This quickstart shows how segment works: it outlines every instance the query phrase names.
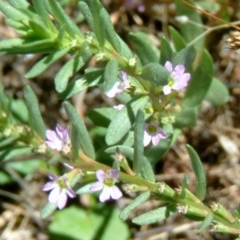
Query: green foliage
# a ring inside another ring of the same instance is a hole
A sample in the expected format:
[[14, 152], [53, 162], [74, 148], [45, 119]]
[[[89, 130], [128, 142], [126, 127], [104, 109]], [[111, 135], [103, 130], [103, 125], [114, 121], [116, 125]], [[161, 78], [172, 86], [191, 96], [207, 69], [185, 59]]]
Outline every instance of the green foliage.
[[41, 113], [39, 107], [38, 101], [36, 96], [32, 89], [31, 90], [30, 86], [26, 86], [24, 90], [24, 97], [26, 105], [28, 109], [29, 117], [29, 124], [32, 130], [33, 130], [43, 139], [45, 139], [45, 132], [46, 130], [44, 122], [42, 118]]
[[[54, 220], [49, 226], [49, 232], [53, 239], [55, 235], [62, 235], [64, 239], [70, 239], [92, 240], [97, 238], [99, 240], [112, 239], [121, 240], [125, 240], [129, 239], [129, 231], [125, 223], [118, 219], [119, 212], [118, 210], [109, 206], [92, 209], [87, 212], [82, 209], [73, 206], [68, 208], [54, 214]], [[115, 234], [120, 233], [122, 234]]]
[[204, 200], [204, 199], [206, 195], [206, 179], [204, 169], [201, 161], [198, 155], [194, 149], [191, 146], [187, 145], [186, 148], [190, 157], [192, 165], [192, 167], [196, 177], [196, 195], [200, 200]]

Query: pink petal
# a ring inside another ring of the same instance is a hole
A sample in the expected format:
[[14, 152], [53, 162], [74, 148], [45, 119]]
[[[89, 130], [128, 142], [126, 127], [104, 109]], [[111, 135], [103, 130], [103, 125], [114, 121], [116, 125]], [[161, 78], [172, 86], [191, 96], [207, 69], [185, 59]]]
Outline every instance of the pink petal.
[[101, 170], [96, 171], [96, 176], [99, 181], [104, 181], [106, 178], [107, 177], [105, 172], [104, 171], [100, 169]]
[[111, 192], [110, 192], [112, 199], [115, 199], [116, 200], [122, 197], [122, 193], [117, 186], [113, 185], [111, 188]]
[[70, 187], [66, 189], [66, 192], [69, 197], [72, 198], [76, 197], [76, 195], [72, 188], [70, 188]]
[[65, 207], [67, 200], [67, 196], [65, 190], [63, 189], [60, 193], [58, 200], [58, 208], [61, 209]]
[[110, 177], [116, 179], [120, 178], [119, 177], [119, 171], [116, 169], [112, 169], [109, 174]]
[[54, 182], [48, 182], [42, 187], [42, 191], [48, 191], [56, 187], [56, 183]]
[[50, 172], [47, 174], [50, 179], [54, 181], [58, 179], [58, 178], [59, 177], [54, 174]]
[[54, 142], [55, 141], [59, 141], [58, 137], [57, 136], [55, 131], [50, 130], [46, 130], [46, 136], [48, 140]]
[[99, 199], [101, 202], [105, 202], [106, 200], [110, 199], [111, 191], [111, 187], [104, 186], [104, 187], [99, 197]]
[[58, 140], [54, 142], [50, 141], [45, 141], [45, 142], [48, 146], [49, 147], [54, 150], [56, 150], [60, 151], [62, 148], [62, 142]]
[[59, 197], [61, 189], [60, 189], [58, 185], [50, 192], [48, 199], [48, 200], [50, 203], [54, 203], [58, 202]]
[[165, 64], [165, 68], [170, 72], [174, 71], [173, 70], [173, 66], [171, 62], [169, 61], [168, 60]]
[[99, 181], [97, 182], [92, 184], [90, 188], [91, 191], [98, 191], [102, 189], [104, 185], [103, 186], [103, 182]]
[[113, 98], [114, 97], [118, 94], [123, 92], [124, 90], [124, 88], [120, 82], [116, 82], [112, 88], [112, 89], [107, 92], [106, 94], [109, 98]]
[[174, 72], [179, 75], [182, 75], [184, 73], [185, 69], [184, 65], [180, 65], [182, 64], [178, 65], [174, 68]]
[[160, 135], [155, 135], [157, 136], [152, 137], [152, 142], [154, 146], [157, 146], [160, 140]]

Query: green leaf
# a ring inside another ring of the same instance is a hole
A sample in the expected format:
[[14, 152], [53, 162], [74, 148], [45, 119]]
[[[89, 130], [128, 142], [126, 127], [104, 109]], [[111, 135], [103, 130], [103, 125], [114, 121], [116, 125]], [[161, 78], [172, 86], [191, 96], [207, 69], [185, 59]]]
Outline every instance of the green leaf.
[[226, 85], [220, 80], [214, 77], [212, 78], [211, 84], [205, 97], [206, 100], [210, 102], [213, 106], [218, 107], [223, 105], [228, 101], [229, 97], [229, 91]]
[[213, 218], [214, 218], [212, 214], [209, 214], [203, 221], [200, 225], [198, 229], [198, 234], [202, 233], [203, 231], [204, 230], [212, 224]]
[[17, 39], [12, 39], [0, 41], [0, 52], [5, 52], [9, 54], [19, 54], [38, 53], [47, 53], [52, 52], [57, 49], [56, 39], [50, 39], [38, 40], [34, 41], [31, 39], [21, 39], [15, 38]]
[[[189, 22], [183, 23], [179, 23], [179, 25], [182, 35], [187, 43], [189, 43], [192, 41], [204, 32], [204, 29], [200, 14], [196, 9], [191, 8], [185, 4], [180, 0], [176, 0], [175, 2], [177, 7], [177, 16], [186, 16], [189, 20]], [[195, 42], [194, 46], [198, 49], [202, 49], [204, 45], [204, 40], [205, 39], [201, 38], [199, 40]], [[188, 0], [189, 3], [194, 5], [194, 1]]]
[[90, 190], [90, 186], [91, 187], [93, 183], [89, 183], [91, 184], [87, 184], [83, 186], [82, 186], [79, 188], [78, 189], [74, 188], [74, 190], [76, 194], [92, 194], [93, 192], [94, 191]]
[[87, 4], [90, 11], [91, 11], [91, 16], [85, 6], [84, 10], [83, 8], [82, 15], [83, 13], [84, 17], [87, 12], [87, 16], [85, 16], [92, 19], [90, 21], [92, 25], [93, 24], [91, 27], [96, 36], [100, 46], [104, 46], [105, 40], [105, 27], [104, 20], [101, 15], [105, 15], [101, 12], [104, 10], [102, 10], [103, 8], [100, 2], [95, 0], [80, 0], [83, 1]]
[[5, 15], [6, 15], [7, 18], [12, 19], [16, 21], [23, 22], [23, 21], [26, 22], [28, 21], [28, 17], [20, 11], [6, 3], [5, 1], [0, 1], [0, 11]]
[[97, 108], [89, 109], [91, 110], [87, 113], [87, 117], [91, 120], [93, 124], [97, 126], [108, 127], [111, 120], [115, 117], [118, 112], [118, 110], [111, 107], [105, 107], [103, 108]]
[[140, 60], [143, 66], [144, 65], [152, 62], [158, 63], [159, 59], [158, 55], [156, 53], [152, 48], [153, 44], [149, 39], [148, 35], [142, 32], [137, 32], [139, 33], [130, 33], [129, 36], [130, 41], [133, 43], [133, 48]]
[[67, 54], [67, 52], [71, 49], [69, 48], [65, 48], [60, 50], [59, 50], [45, 57], [36, 63], [28, 72], [25, 76], [27, 78], [33, 78], [39, 75], [44, 72], [47, 68], [55, 62], [62, 57]]
[[105, 148], [105, 152], [109, 154], [116, 154], [114, 153], [119, 152], [123, 154], [124, 156], [132, 161], [133, 161], [133, 159], [134, 149], [130, 147], [121, 145], [117, 145], [115, 146], [110, 147], [106, 149]]
[[192, 64], [194, 60], [196, 55], [196, 51], [194, 47], [190, 46], [191, 47], [187, 47], [183, 49], [179, 52], [174, 57], [172, 61], [172, 64], [175, 66], [181, 64], [185, 66], [186, 68]]
[[25, 0], [8, 0], [8, 1], [13, 7], [18, 9], [19, 8], [26, 8], [30, 6], [28, 2]]
[[69, 60], [59, 71], [56, 75], [54, 80], [55, 86], [55, 88], [58, 93], [62, 93], [66, 89], [68, 82], [69, 78], [71, 77], [78, 72], [78, 71], [85, 63], [82, 58], [83, 57], [77, 56], [76, 57]]
[[160, 64], [163, 65], [168, 61], [172, 62], [172, 60], [175, 55], [175, 54], [170, 44], [170, 41], [165, 38], [166, 37], [161, 37], [161, 49], [160, 60]]
[[186, 47], [186, 43], [184, 39], [182, 37], [180, 33], [172, 27], [170, 26], [167, 28], [169, 29], [170, 35], [174, 44], [175, 49], [177, 52], [181, 50]]
[[138, 225], [145, 225], [155, 223], [163, 220], [171, 216], [174, 212], [173, 206], [172, 205], [168, 205], [148, 212], [139, 216], [134, 218], [132, 221], [134, 223]]
[[81, 31], [79, 29], [68, 16], [64, 11], [60, 5], [56, 0], [48, 0], [49, 4], [51, 8], [52, 14], [57, 21], [61, 26], [64, 26], [69, 35], [74, 39], [78, 36], [83, 37], [83, 35]]
[[182, 106], [186, 107], [195, 107], [199, 105], [206, 95], [211, 84], [213, 72], [213, 61], [211, 55], [206, 51], [204, 51], [203, 54], [199, 67], [196, 70], [192, 75], [189, 83], [184, 98], [182, 102]]
[[150, 196], [150, 192], [148, 191], [143, 193], [142, 193], [136, 198], [126, 207], [122, 210], [119, 216], [121, 220], [122, 219], [124, 221], [128, 218], [132, 210], [139, 206], [148, 200]]
[[50, 234], [50, 239], [56, 239], [56, 235], [58, 240], [61, 235], [64, 239], [81, 240], [91, 240], [95, 239], [100, 240], [108, 240], [112, 239], [117, 240], [129, 240], [130, 234], [127, 226], [124, 222], [119, 219], [119, 210], [115, 208], [109, 206], [96, 208], [85, 210], [79, 207], [71, 206], [54, 213], [53, 218], [54, 218], [48, 229]]
[[26, 86], [24, 89], [24, 97], [26, 105], [28, 109], [29, 115], [29, 124], [32, 130], [33, 130], [43, 139], [45, 139], [45, 134], [46, 130], [44, 122], [41, 115], [37, 98], [30, 86]]
[[56, 203], [52, 204], [54, 203], [50, 203], [48, 202], [43, 208], [41, 211], [41, 217], [42, 219], [46, 219], [47, 217], [51, 216], [53, 212], [57, 209], [57, 207]]
[[119, 142], [124, 136], [131, 128], [134, 123], [136, 114], [138, 110], [139, 109], [143, 109], [146, 105], [148, 101], [148, 97], [144, 97], [140, 96], [135, 98], [128, 102], [124, 108], [120, 110], [116, 116], [111, 122], [108, 128], [107, 133], [105, 139], [107, 144], [109, 145], [113, 145]]
[[54, 25], [51, 20], [50, 21], [49, 15], [45, 6], [45, 1], [41, 0], [42, 1], [36, 0], [32, 0], [33, 5], [35, 10], [39, 17], [41, 17], [41, 20], [43, 20], [46, 26], [53, 31], [55, 30], [56, 32], [56, 29]]
[[201, 201], [204, 200], [204, 199], [206, 195], [206, 179], [204, 169], [201, 161], [198, 155], [194, 149], [189, 145], [187, 145], [186, 148], [190, 157], [192, 165], [192, 167], [196, 177], [196, 195]]
[[119, 82], [118, 75], [118, 61], [115, 57], [114, 59], [111, 59], [107, 64], [105, 68], [104, 75], [103, 74], [104, 80], [104, 91], [105, 93], [109, 91], [114, 85], [118, 80]]
[[88, 24], [93, 31], [94, 28], [94, 22], [92, 14], [89, 7], [87, 3], [84, 2], [84, 0], [79, 0], [78, 4], [79, 6], [79, 8], [81, 12], [85, 18]]
[[175, 117], [176, 119], [174, 125], [175, 127], [179, 128], [190, 127], [194, 127], [196, 124], [197, 119], [198, 115], [198, 108], [196, 107], [194, 108], [188, 108], [184, 109], [178, 113], [177, 113]]
[[71, 123], [72, 128], [71, 131], [71, 137], [73, 137], [75, 142], [71, 141], [75, 157], [77, 158], [78, 154], [78, 147], [80, 146], [85, 155], [93, 159], [95, 159], [95, 151], [90, 137], [88, 133], [88, 131], [82, 119], [76, 110], [70, 103], [66, 102], [63, 103], [64, 107], [67, 113]]
[[153, 170], [153, 169], [150, 163], [146, 157], [143, 157], [143, 159], [141, 169], [141, 174], [145, 179], [154, 183], [155, 181], [155, 176]]
[[141, 77], [145, 80], [150, 81], [154, 87], [156, 87], [163, 86], [168, 84], [169, 73], [167, 69], [161, 65], [157, 63], [148, 63], [150, 64], [146, 64], [142, 69], [142, 72]]
[[136, 120], [134, 128], [134, 152], [133, 165], [133, 169], [135, 173], [139, 174], [142, 167], [144, 155], [143, 137], [144, 133], [144, 114], [142, 110], [140, 108], [137, 113]]
[[22, 122], [26, 124], [27, 124], [29, 120], [28, 117], [28, 111], [26, 106], [23, 100], [21, 99], [17, 99], [12, 101], [11, 102], [11, 109], [12, 113], [14, 116], [16, 118]]
[[59, 92], [59, 97], [63, 99], [67, 99], [89, 87], [95, 86], [99, 84], [102, 80], [103, 70], [101, 69], [97, 69], [97, 70], [90, 72], [86, 73], [79, 78], [76, 79], [70, 82], [67, 87], [66, 90], [60, 93]]
[[111, 18], [109, 16], [108, 12], [102, 7], [100, 12], [100, 16], [102, 19], [104, 24], [105, 30], [105, 36], [107, 41], [110, 42], [110, 43], [118, 53], [121, 53], [121, 44], [120, 44], [118, 35], [117, 35], [111, 22]]

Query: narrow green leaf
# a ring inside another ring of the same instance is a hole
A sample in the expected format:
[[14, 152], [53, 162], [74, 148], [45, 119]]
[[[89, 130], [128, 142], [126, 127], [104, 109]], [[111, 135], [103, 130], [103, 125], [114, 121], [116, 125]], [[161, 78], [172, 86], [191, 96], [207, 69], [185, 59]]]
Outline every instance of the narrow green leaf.
[[47, 217], [51, 216], [53, 212], [57, 209], [57, 205], [54, 203], [55, 204], [51, 203], [48, 202], [41, 211], [41, 215], [42, 219], [46, 219]]
[[118, 143], [131, 128], [134, 123], [136, 114], [138, 110], [139, 109], [143, 109], [146, 105], [148, 101], [148, 97], [144, 97], [140, 96], [135, 98], [128, 102], [124, 108], [120, 110], [116, 116], [111, 122], [108, 128], [107, 133], [105, 138], [106, 142], [108, 145], [112, 145]]
[[129, 216], [132, 210], [139, 206], [148, 200], [150, 196], [150, 192], [148, 191], [146, 192], [145, 192], [141, 194], [136, 198], [126, 207], [122, 210], [119, 216], [124, 222]]
[[108, 127], [111, 120], [115, 117], [118, 112], [118, 110], [111, 107], [105, 107], [101, 108], [94, 108], [89, 110], [87, 114], [87, 116], [91, 121], [94, 125], [99, 126], [105, 127], [106, 128]]
[[78, 189], [74, 188], [76, 194], [92, 194], [92, 192], [94, 191], [90, 190], [90, 188], [92, 185], [92, 183], [88, 184], [87, 184], [83, 186], [82, 186], [79, 188]]
[[163, 86], [168, 84], [169, 73], [167, 69], [161, 65], [157, 63], [148, 63], [150, 64], [146, 64], [142, 69], [142, 72], [141, 77], [145, 80], [150, 81], [154, 87], [156, 87]]
[[175, 55], [175, 54], [170, 44], [170, 41], [165, 38], [166, 37], [161, 37], [161, 49], [160, 60], [160, 64], [163, 65], [168, 61], [172, 62], [172, 60]]
[[84, 0], [79, 0], [78, 4], [81, 12], [85, 18], [88, 24], [93, 31], [94, 28], [94, 23], [92, 14], [87, 3], [84, 2]]
[[134, 218], [132, 221], [134, 223], [139, 225], [143, 225], [152, 224], [163, 220], [169, 217], [174, 213], [173, 211], [173, 207], [170, 205], [169, 205], [151, 211]]
[[228, 101], [229, 97], [229, 91], [226, 85], [220, 80], [214, 77], [212, 78], [211, 84], [205, 97], [206, 100], [210, 102], [213, 106], [218, 107], [223, 105]]
[[152, 166], [146, 157], [143, 157], [143, 159], [141, 169], [141, 174], [145, 179], [154, 183], [155, 181], [155, 174], [154, 174]]
[[[190, 20], [189, 22], [179, 23], [179, 25], [182, 35], [188, 44], [204, 32], [204, 27], [201, 18], [200, 13], [196, 10], [192, 8], [191, 8], [185, 4], [180, 0], [176, 0], [175, 2], [177, 7], [177, 16], [185, 16]], [[204, 40], [205, 39], [201, 38], [199, 40], [195, 42], [194, 46], [198, 49], [202, 49], [204, 45]], [[194, 1], [190, 0], [188, 2], [194, 5]]]
[[196, 177], [196, 195], [201, 201], [204, 200], [204, 199], [206, 195], [206, 179], [204, 169], [201, 161], [198, 155], [194, 149], [189, 145], [186, 145], [186, 148], [190, 157], [192, 165], [192, 167]]
[[8, 0], [9, 3], [15, 8], [28, 8], [30, 6], [28, 2], [25, 0]]
[[4, 1], [0, 1], [0, 11], [5, 15], [6, 15], [7, 18], [12, 19], [16, 21], [28, 21], [28, 17], [24, 14], [15, 8], [11, 6]]
[[[103, 20], [101, 16], [102, 9], [103, 7], [99, 1], [93, 0], [81, 0], [83, 1], [87, 4], [90, 10], [92, 15], [93, 25], [93, 31], [95, 34], [98, 40], [100, 46], [103, 46], [105, 42], [105, 25]], [[83, 13], [82, 11], [83, 15], [85, 14], [84, 10]], [[89, 12], [87, 16], [89, 17]], [[86, 12], [86, 8], [84, 9]]]
[[[93, 159], [95, 159], [95, 151], [90, 137], [88, 133], [88, 131], [82, 119], [76, 110], [70, 103], [66, 102], [63, 103], [65, 104], [63, 104], [66, 111], [70, 120], [72, 128], [71, 134], [74, 135], [74, 140], [77, 142], [74, 142], [75, 146], [80, 146], [85, 155]], [[73, 150], [76, 152], [79, 150], [75, 149]]]
[[192, 75], [185, 94], [184, 98], [182, 102], [182, 106], [187, 107], [195, 107], [199, 105], [206, 95], [211, 84], [213, 72], [213, 61], [211, 55], [206, 51], [204, 51], [202, 57], [199, 67], [194, 72]]
[[[15, 38], [17, 39], [12, 39], [8, 40], [0, 41], [0, 52], [5, 52], [9, 54], [19, 54], [38, 53], [47, 53], [55, 51], [57, 48], [56, 39], [46, 39], [42, 40], [32, 41], [32, 39], [21, 39]], [[9, 43], [6, 42], [9, 41]]]
[[172, 27], [170, 26], [167, 28], [169, 29], [170, 35], [173, 41], [174, 45], [176, 51], [178, 52], [184, 48], [186, 47], [186, 43], [184, 39], [182, 37], [180, 33]]
[[131, 59], [129, 58], [133, 57], [133, 54], [131, 50], [125, 42], [118, 36], [119, 41], [121, 48], [121, 55], [127, 59]]
[[86, 73], [79, 78], [76, 79], [70, 82], [67, 87], [66, 90], [60, 93], [59, 92], [59, 97], [63, 99], [67, 99], [89, 87], [95, 86], [102, 82], [103, 69], [97, 69], [97, 70], [90, 72]]
[[65, 27], [65, 28], [71, 37], [74, 39], [76, 38], [76, 35], [82, 37], [83, 37], [83, 35], [82, 33], [79, 29], [68, 16], [64, 11], [60, 5], [56, 0], [48, 0], [52, 12], [54, 17], [60, 25], [64, 25]]
[[114, 59], [111, 59], [107, 64], [105, 68], [104, 75], [103, 74], [104, 80], [104, 91], [105, 93], [109, 91], [114, 85], [118, 80], [119, 82], [118, 75], [118, 61], [115, 57]]
[[33, 130], [43, 139], [45, 139], [45, 134], [46, 130], [44, 122], [41, 115], [37, 98], [30, 86], [26, 86], [24, 89], [24, 97], [26, 105], [28, 109], [29, 115], [29, 124], [32, 130]]
[[78, 71], [85, 63], [82, 58], [81, 56], [76, 56], [76, 57], [69, 60], [59, 71], [56, 75], [54, 80], [55, 86], [55, 88], [58, 93], [62, 93], [66, 89], [68, 82], [69, 78], [71, 77], [78, 72]]
[[27, 78], [33, 78], [39, 75], [44, 72], [47, 68], [55, 62], [62, 57], [67, 54], [67, 52], [71, 49], [69, 48], [65, 48], [58, 51], [54, 52], [49, 55], [45, 57], [39, 61], [29, 70], [25, 76]]
[[159, 62], [159, 58], [155, 51], [152, 49], [153, 44], [149, 39], [148, 35], [142, 32], [137, 32], [139, 33], [130, 33], [129, 36], [130, 41], [133, 43], [133, 48], [136, 53], [138, 56], [143, 66], [149, 63], [153, 63], [153, 62], [157, 63]]
[[142, 110], [140, 108], [137, 113], [136, 120], [134, 128], [134, 152], [133, 165], [133, 169], [135, 173], [139, 174], [142, 167], [144, 155], [143, 137], [144, 131], [144, 114]]
[[200, 225], [198, 229], [198, 234], [201, 234], [203, 231], [204, 230], [212, 224], [213, 219], [213, 215], [211, 214], [209, 214], [203, 221]]
[[110, 42], [110, 43], [118, 53], [121, 53], [121, 45], [119, 41], [119, 39], [117, 35], [111, 22], [111, 18], [109, 16], [108, 12], [102, 6], [100, 13], [100, 17], [102, 18], [105, 28], [105, 36], [107, 41]]
[[39, 17], [41, 17], [41, 20], [43, 20], [47, 27], [51, 29], [52, 31], [56, 30], [55, 26], [54, 25], [51, 20], [50, 21], [49, 15], [46, 8], [44, 2], [46, 1], [42, 0], [41, 1], [37, 0], [32, 0], [33, 5], [35, 10]]
[[183, 49], [174, 56], [172, 62], [174, 66], [181, 64], [185, 66], [186, 68], [192, 64], [194, 60], [196, 55], [196, 51], [194, 47], [190, 46], [191, 47], [187, 47]]

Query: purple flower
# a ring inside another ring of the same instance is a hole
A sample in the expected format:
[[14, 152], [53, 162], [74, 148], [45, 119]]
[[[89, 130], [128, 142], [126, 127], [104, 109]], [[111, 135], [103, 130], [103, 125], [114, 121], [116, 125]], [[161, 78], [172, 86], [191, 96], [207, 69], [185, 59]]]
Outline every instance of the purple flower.
[[169, 136], [159, 127], [158, 123], [151, 123], [149, 124], [145, 123], [144, 126], [144, 142], [144, 146], [147, 146], [152, 140], [152, 144], [155, 146], [158, 145], [161, 139], [165, 139]]
[[52, 181], [48, 182], [42, 187], [42, 191], [47, 191], [51, 190], [50, 195], [49, 193], [48, 201], [51, 203], [56, 203], [59, 209], [61, 209], [65, 207], [67, 201], [67, 197], [74, 198], [76, 195], [72, 188], [71, 188], [67, 178], [66, 174], [61, 177], [57, 177], [55, 174], [51, 173], [49, 173], [48, 176]]
[[111, 198], [116, 200], [122, 197], [122, 193], [116, 185], [115, 187], [115, 182], [116, 182], [119, 176], [119, 174], [118, 170], [112, 169], [107, 173], [106, 174], [103, 170], [99, 170], [96, 172], [96, 176], [98, 180], [99, 181], [91, 185], [90, 190], [93, 191], [97, 191], [102, 190], [101, 195], [100, 193], [99, 199], [101, 202], [105, 202], [107, 200]]
[[125, 0], [124, 2], [124, 6], [129, 9], [133, 9], [138, 8], [136, 9], [140, 12], [144, 12], [145, 10], [145, 6], [140, 2], [142, 1], [134, 0]]
[[116, 82], [112, 88], [112, 89], [109, 90], [106, 94], [109, 98], [113, 98], [114, 97], [118, 94], [121, 93], [126, 90], [130, 86], [127, 75], [125, 72], [121, 71], [120, 73], [122, 81], [123, 82]]
[[185, 68], [184, 65], [177, 65], [174, 69], [171, 62], [167, 61], [165, 64], [165, 68], [170, 72], [170, 77], [168, 85], [167, 85], [163, 87], [163, 93], [166, 95], [170, 94], [172, 90], [173, 89], [178, 91], [183, 89], [187, 86], [191, 76], [190, 73], [183, 73], [185, 72]]
[[59, 151], [63, 150], [65, 146], [66, 146], [70, 143], [69, 134], [69, 126], [66, 128], [62, 128], [58, 123], [55, 130], [56, 131], [48, 130], [46, 132], [47, 141], [44, 142], [51, 148], [51, 149]]

